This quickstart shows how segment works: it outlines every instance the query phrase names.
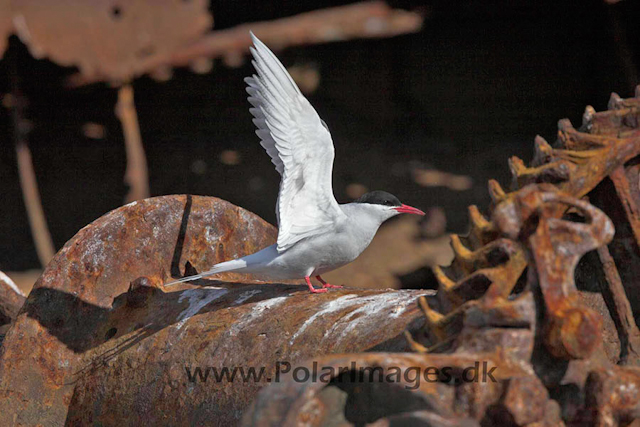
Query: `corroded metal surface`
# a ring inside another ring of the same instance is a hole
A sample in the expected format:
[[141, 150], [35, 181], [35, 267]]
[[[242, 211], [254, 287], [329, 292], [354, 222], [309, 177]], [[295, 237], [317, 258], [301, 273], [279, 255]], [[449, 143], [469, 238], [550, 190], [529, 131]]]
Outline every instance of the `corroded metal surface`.
[[[243, 276], [228, 275], [175, 289], [163, 289], [166, 279], [201, 271], [222, 260], [254, 251], [275, 241], [275, 229], [252, 215], [216, 199], [178, 196], [147, 200], [112, 212], [79, 232], [61, 251], [38, 282], [8, 334], [0, 358], [0, 416], [26, 424], [116, 424], [124, 419], [160, 425], [235, 424], [256, 395], [243, 420], [245, 425], [392, 425], [398, 424], [555, 426], [574, 425], [623, 426], [640, 419], [640, 336], [634, 314], [640, 310], [640, 182], [639, 99], [624, 100], [613, 94], [607, 111], [598, 113], [588, 106], [580, 130], [561, 120], [555, 147], [536, 137], [534, 158], [529, 167], [515, 157], [510, 163], [514, 178], [511, 193], [492, 180], [488, 185], [492, 199], [488, 219], [475, 207], [470, 208], [471, 229], [467, 236], [452, 236], [455, 259], [450, 267], [433, 269], [439, 291], [338, 290], [312, 297], [298, 284], [262, 284]], [[406, 374], [450, 367], [458, 374], [473, 365], [484, 363], [495, 368], [496, 381], [460, 382], [441, 376], [418, 383]], [[345, 381], [357, 368], [372, 370], [398, 368], [402, 375], [393, 379]], [[257, 368], [250, 380], [217, 381], [211, 368]], [[325, 380], [300, 374], [314, 369], [333, 368]], [[417, 353], [383, 353], [411, 349]]]
[[207, 269], [217, 262], [251, 253], [276, 241], [276, 229], [247, 211], [213, 197], [167, 196], [135, 202], [111, 212], [78, 232], [54, 258], [34, 287], [5, 340], [0, 357], [0, 424], [53, 425], [116, 424], [123, 421], [156, 425], [201, 424], [204, 419], [215, 419], [218, 425], [234, 424], [257, 391], [266, 384], [262, 381], [205, 382], [190, 381], [186, 368], [196, 377], [195, 368], [264, 367], [270, 376], [278, 361], [291, 363], [323, 353], [407, 349], [402, 333], [405, 328], [415, 331], [425, 323], [414, 300], [433, 291], [376, 291], [343, 289], [312, 297], [303, 285], [262, 283], [242, 275], [222, 274], [214, 280], [202, 280], [193, 285], [166, 289], [161, 285], [173, 277]]
[[[276, 380], [278, 363], [285, 366], [318, 354], [356, 352], [375, 348], [391, 350], [407, 350], [402, 331], [407, 327], [415, 331], [424, 323], [414, 302], [417, 297], [431, 291], [375, 291], [342, 289], [318, 298], [311, 297], [303, 287], [292, 285], [237, 285], [220, 289], [205, 288], [152, 296], [143, 307], [131, 309], [128, 295], [115, 300], [113, 313], [96, 333], [100, 337], [114, 336], [101, 347], [89, 349], [75, 374], [77, 378], [66, 420], [73, 425], [85, 424], [88, 420], [112, 425], [123, 419], [155, 425], [197, 425], [208, 419], [215, 425], [233, 425], [258, 391], [268, 383], [266, 377]], [[224, 369], [238, 367], [247, 372], [253, 368], [258, 372], [264, 367], [265, 378], [243, 382], [241, 370], [233, 383], [226, 380], [218, 383], [210, 370], [207, 382], [202, 382], [194, 370], [199, 369], [205, 376], [208, 368]], [[196, 378], [195, 382], [190, 381], [187, 369]]]
[[640, 401], [638, 395], [640, 388], [640, 369], [634, 369], [613, 367], [595, 369], [590, 373], [585, 386], [586, 402], [582, 417], [584, 421], [600, 426], [611, 426], [628, 425], [634, 421], [640, 419]]
[[[587, 358], [601, 342], [602, 318], [591, 309], [583, 305], [574, 283], [573, 272], [580, 258], [587, 252], [602, 246], [611, 241], [614, 231], [613, 223], [603, 212], [588, 203], [550, 189], [546, 191], [541, 186], [529, 185], [505, 198], [493, 211], [493, 220], [497, 228], [513, 240], [520, 239], [527, 248], [529, 260], [529, 286], [540, 289], [544, 302], [545, 342], [553, 356], [569, 360]], [[574, 222], [553, 217], [553, 213], [559, 210], [557, 205], [575, 209], [586, 222]]]
[[[594, 373], [611, 367], [611, 362], [638, 364], [639, 335], [632, 311], [638, 298], [637, 284], [638, 236], [637, 230], [640, 195], [635, 167], [640, 151], [640, 132], [638, 128], [638, 110], [640, 99], [621, 100], [613, 94], [609, 111], [597, 113], [590, 107], [586, 109], [582, 127], [576, 131], [567, 119], [559, 122], [558, 141], [553, 148], [540, 137], [536, 137], [534, 159], [528, 168], [517, 158], [510, 159], [514, 192], [508, 194], [493, 180], [489, 186], [493, 202], [490, 220], [485, 219], [475, 207], [470, 208], [471, 228], [469, 236], [452, 238], [456, 259], [450, 268], [435, 270], [440, 286], [437, 299], [450, 302], [425, 308], [426, 317], [440, 321], [428, 323], [431, 349], [440, 350], [437, 344], [455, 337], [452, 348], [456, 352], [468, 350], [472, 338], [487, 346], [494, 344], [505, 349], [514, 342], [505, 341], [506, 331], [493, 330], [493, 344], [487, 337], [480, 339], [465, 331], [468, 321], [453, 329], [445, 329], [442, 321], [456, 314], [465, 320], [477, 305], [487, 305], [496, 309], [504, 303], [495, 294], [513, 301], [513, 294], [533, 292], [538, 320], [534, 333], [522, 345], [533, 346], [533, 352], [527, 358], [545, 385], [555, 389], [556, 399], [562, 404], [565, 421], [572, 423], [599, 423], [610, 426], [628, 419], [631, 409], [640, 402], [634, 387], [627, 383], [638, 374], [636, 368], [616, 368], [617, 377], [611, 374], [609, 390], [588, 386]], [[467, 302], [462, 305], [451, 304], [450, 289], [472, 281], [479, 276], [486, 278], [480, 295], [464, 292]], [[495, 266], [487, 276], [488, 257], [480, 254], [492, 254]], [[599, 250], [580, 265], [579, 259], [594, 248]], [[624, 390], [617, 401], [609, 392], [617, 387]], [[577, 396], [568, 385], [584, 392]], [[596, 206], [578, 198], [587, 196]], [[424, 346], [414, 343], [416, 350], [427, 350]], [[589, 295], [581, 295], [580, 289], [587, 289]], [[618, 348], [620, 353], [616, 354], [609, 347]], [[522, 353], [505, 353], [519, 357]]]
[[[438, 352], [436, 365], [459, 363], [460, 357], [476, 360], [499, 357], [498, 368], [518, 366], [522, 374], [508, 373], [494, 396], [487, 388], [462, 398], [456, 390], [456, 414], [446, 412], [452, 402], [445, 401], [416, 408], [398, 407], [392, 400], [379, 402], [372, 416], [377, 425], [392, 425], [392, 421], [454, 426], [467, 421], [488, 425], [549, 426], [578, 425], [617, 426], [640, 420], [639, 365], [640, 334], [634, 318], [640, 307], [640, 85], [633, 99], [622, 99], [613, 93], [607, 111], [598, 112], [587, 106], [579, 131], [566, 119], [559, 122], [558, 140], [553, 147], [540, 137], [536, 137], [534, 158], [529, 166], [516, 157], [508, 162], [513, 175], [512, 192], [507, 192], [495, 181], [488, 182], [492, 202], [487, 220], [474, 205], [469, 210], [471, 226], [468, 236], [451, 236], [455, 258], [451, 266], [434, 268], [438, 289], [437, 296], [419, 299], [427, 323], [423, 333], [406, 335], [411, 347], [423, 357], [412, 362], [423, 370], [432, 365]], [[339, 409], [330, 413], [322, 403], [323, 392], [315, 384], [295, 384], [291, 381], [263, 391], [244, 420], [246, 425], [295, 425], [295, 420], [311, 420], [308, 425], [319, 425], [328, 419], [340, 426], [349, 410], [349, 399], [337, 400]], [[425, 402], [447, 395], [448, 384], [439, 383], [430, 390], [417, 390]], [[378, 366], [382, 361], [369, 359], [370, 355], [354, 355], [363, 365]], [[385, 355], [384, 363], [402, 364], [406, 355]], [[360, 393], [373, 393], [374, 384], [360, 384]], [[400, 395], [398, 389], [387, 383], [387, 395]], [[348, 361], [329, 356], [325, 363]]]
[[17, 316], [18, 312], [24, 303], [25, 301], [25, 296], [10, 278], [0, 271], [0, 326], [10, 323]]
[[[492, 414], [486, 425], [503, 425], [509, 418], [519, 421], [518, 425], [544, 421], [549, 396], [541, 382], [527, 369], [502, 357], [499, 353], [487, 353], [446, 355], [440, 354], [421, 355], [417, 354], [372, 353], [364, 354], [326, 356], [301, 363], [298, 368], [319, 373], [315, 381], [298, 381], [293, 371], [285, 376], [282, 383], [272, 385], [261, 392], [243, 418], [243, 426], [281, 426], [362, 425], [376, 421], [381, 426], [390, 424], [394, 419], [414, 423], [406, 425], [478, 426], [474, 414], [483, 413], [490, 407]], [[479, 363], [478, 380], [466, 382], [463, 378], [474, 379], [473, 371], [463, 375], [464, 370]], [[450, 381], [439, 380], [437, 372], [452, 372]], [[407, 420], [398, 419], [398, 414], [414, 413]], [[322, 372], [335, 373], [322, 379]], [[395, 376], [397, 368], [403, 374]], [[379, 380], [380, 376], [394, 380]], [[414, 424], [421, 420], [426, 424]], [[482, 376], [489, 378], [483, 382]]]

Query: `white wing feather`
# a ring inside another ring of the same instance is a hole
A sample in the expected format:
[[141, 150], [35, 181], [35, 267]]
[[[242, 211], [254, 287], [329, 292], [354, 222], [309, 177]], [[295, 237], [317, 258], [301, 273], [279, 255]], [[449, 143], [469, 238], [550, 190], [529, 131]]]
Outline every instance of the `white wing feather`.
[[335, 200], [332, 189], [332, 169], [334, 157], [334, 148], [330, 133], [315, 110], [303, 95], [284, 67], [272, 52], [251, 33], [255, 48], [250, 48], [254, 59], [252, 63], [258, 74], [246, 79], [249, 102], [254, 106], [250, 110], [254, 117], [253, 121], [257, 128], [256, 132], [277, 170], [282, 176], [276, 209], [279, 228], [277, 248], [280, 253], [302, 239], [320, 233], [346, 217]]

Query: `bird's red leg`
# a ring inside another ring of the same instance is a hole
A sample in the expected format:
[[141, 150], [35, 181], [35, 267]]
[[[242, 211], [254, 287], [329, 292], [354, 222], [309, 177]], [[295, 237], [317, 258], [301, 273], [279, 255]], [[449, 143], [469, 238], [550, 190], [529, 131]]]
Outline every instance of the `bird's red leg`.
[[322, 293], [327, 292], [327, 289], [324, 288], [320, 289], [316, 289], [313, 287], [309, 276], [305, 276], [305, 280], [308, 286], [311, 293]]
[[323, 289], [328, 288], [343, 288], [343, 286], [339, 285], [332, 285], [324, 281], [321, 277], [322, 276], [317, 275], [316, 278], [318, 280], [322, 283], [323, 287]]

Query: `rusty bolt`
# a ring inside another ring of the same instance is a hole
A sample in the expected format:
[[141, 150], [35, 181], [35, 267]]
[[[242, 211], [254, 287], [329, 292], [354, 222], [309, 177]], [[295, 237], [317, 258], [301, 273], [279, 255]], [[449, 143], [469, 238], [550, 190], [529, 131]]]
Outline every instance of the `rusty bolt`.
[[545, 344], [551, 353], [558, 358], [567, 359], [582, 359], [588, 357], [595, 349], [601, 341], [602, 319], [600, 315], [589, 308], [585, 307], [570, 307], [565, 311], [556, 313], [552, 319], [547, 325], [547, 331]]

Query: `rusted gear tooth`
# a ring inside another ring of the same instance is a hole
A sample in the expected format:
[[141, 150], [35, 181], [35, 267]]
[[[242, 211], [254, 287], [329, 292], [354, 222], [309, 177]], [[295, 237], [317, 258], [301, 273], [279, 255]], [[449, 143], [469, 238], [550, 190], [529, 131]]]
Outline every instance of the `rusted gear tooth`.
[[558, 131], [563, 132], [568, 132], [575, 131], [575, 129], [571, 122], [568, 118], [565, 118], [558, 121]]
[[418, 303], [426, 318], [429, 323], [433, 325], [437, 325], [444, 317], [443, 315], [432, 309], [430, 307], [425, 297], [422, 296], [418, 298]]
[[455, 234], [451, 234], [451, 246], [453, 250], [456, 257], [455, 259], [459, 262], [461, 266], [467, 273], [473, 271], [473, 265], [475, 261], [474, 252], [468, 249], [462, 242], [459, 235]]
[[439, 285], [439, 289], [447, 292], [452, 289], [456, 286], [456, 282], [448, 277], [444, 272], [441, 267], [436, 265], [432, 269], [437, 281]]
[[446, 317], [442, 314], [434, 310], [430, 307], [426, 298], [422, 297], [418, 299], [418, 303], [425, 316], [425, 318], [427, 325], [427, 330], [431, 333], [436, 337], [438, 341], [442, 341], [446, 339], [447, 335], [446, 328]]
[[560, 148], [568, 148], [572, 143], [572, 135], [569, 133], [563, 130], [558, 129], [557, 134], [556, 146]]
[[608, 109], [611, 110], [615, 110], [620, 109], [624, 107], [624, 103], [622, 99], [617, 93], [613, 92], [612, 91], [610, 98], [608, 102]]
[[409, 331], [405, 330], [404, 333], [405, 339], [406, 339], [409, 346], [412, 350], [418, 353], [428, 353], [429, 349], [416, 341], [415, 340]]
[[531, 165], [532, 167], [540, 166], [549, 162], [552, 156], [553, 150], [549, 143], [540, 135], [536, 135], [534, 142], [534, 156]]
[[468, 213], [473, 227], [481, 231], [488, 231], [492, 229], [492, 225], [480, 212], [476, 205], [470, 205], [468, 208]]
[[485, 245], [496, 238], [497, 234], [497, 231], [492, 223], [488, 220], [485, 217], [479, 210], [477, 206], [473, 205], [468, 207], [468, 213], [470, 221], [470, 229], [467, 238], [472, 248], [477, 249]]
[[582, 126], [580, 130], [584, 132], [590, 132], [592, 128], [594, 115], [597, 114], [595, 110], [592, 106], [588, 105], [587, 105], [583, 114], [582, 119]]
[[491, 198], [494, 203], [498, 203], [507, 197], [505, 192], [497, 181], [491, 178], [488, 182], [488, 187]]
[[578, 132], [579, 131], [562, 132], [558, 131], [558, 146], [565, 149], [564, 151], [578, 151], [591, 150], [595, 148], [607, 147], [613, 143], [611, 139], [598, 135], [587, 133], [592, 131], [592, 128], [591, 130]]
[[512, 156], [508, 161], [508, 165], [510, 169], [512, 176], [512, 188], [515, 189], [517, 188], [518, 180], [519, 176], [526, 172], [527, 168], [523, 160], [516, 156]]

